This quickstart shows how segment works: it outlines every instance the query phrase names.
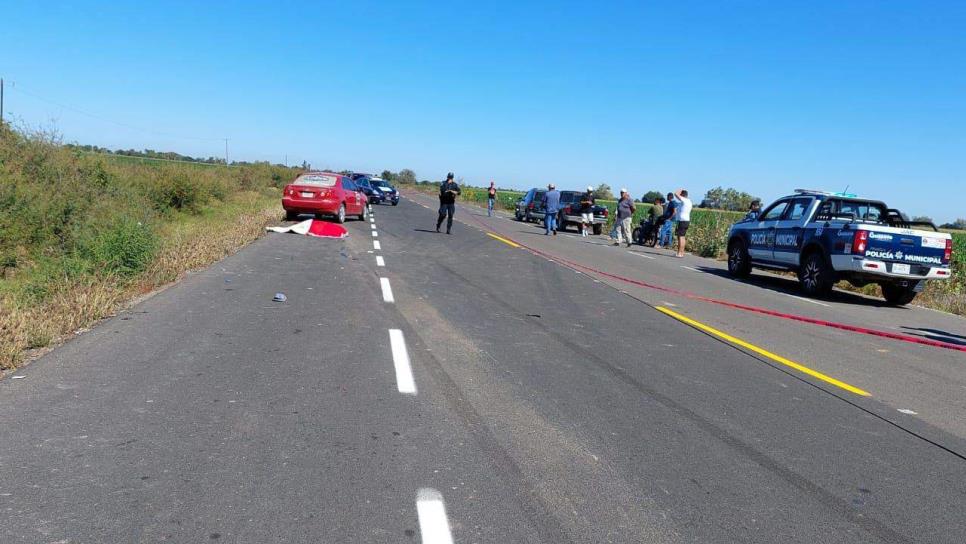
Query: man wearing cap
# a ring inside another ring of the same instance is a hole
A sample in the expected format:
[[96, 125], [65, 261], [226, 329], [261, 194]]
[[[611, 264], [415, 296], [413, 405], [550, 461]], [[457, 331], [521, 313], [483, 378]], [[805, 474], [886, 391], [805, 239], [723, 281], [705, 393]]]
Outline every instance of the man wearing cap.
[[436, 232], [440, 232], [440, 228], [444, 219], [447, 219], [447, 234], [451, 234], [451, 230], [455, 211], [455, 200], [457, 195], [461, 194], [461, 189], [455, 181], [453, 173], [448, 173], [447, 178], [440, 186], [440, 192], [439, 196], [440, 204], [439, 212], [436, 227]]
[[620, 191], [620, 199], [617, 204], [617, 216], [615, 221], [615, 225], [617, 233], [617, 239], [613, 245], [619, 246], [622, 240], [626, 243], [627, 247], [631, 247], [633, 241], [631, 231], [631, 224], [635, 208], [633, 201], [626, 189], [622, 188]]
[[593, 225], [594, 216], [593, 215], [593, 211], [595, 203], [595, 198], [593, 192], [593, 187], [588, 186], [586, 191], [582, 196], [580, 201], [581, 221], [581, 236], [585, 238], [588, 234], [588, 225]]
[[557, 215], [559, 210], [560, 194], [555, 188], [555, 184], [548, 184], [548, 190], [544, 195], [542, 199], [545, 213], [545, 235], [549, 235], [552, 231], [555, 236], [557, 233]]

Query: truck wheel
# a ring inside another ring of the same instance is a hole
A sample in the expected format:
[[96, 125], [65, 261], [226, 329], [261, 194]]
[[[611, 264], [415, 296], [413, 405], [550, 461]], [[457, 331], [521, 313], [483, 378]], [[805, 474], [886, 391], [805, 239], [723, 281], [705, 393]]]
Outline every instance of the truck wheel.
[[835, 281], [834, 272], [827, 260], [819, 251], [814, 251], [806, 255], [806, 256], [798, 272], [799, 279], [802, 290], [808, 295], [821, 297], [826, 296], [832, 291]]
[[750, 256], [744, 243], [740, 240], [735, 240], [730, 245], [728, 251], [728, 268], [729, 272], [732, 276], [741, 278], [746, 277], [750, 274], [752, 269], [751, 265]]
[[567, 231], [566, 230], [567, 226], [567, 222], [564, 218], [562, 214], [560, 214], [557, 218], [557, 230], [561, 232]]
[[297, 219], [299, 214], [298, 213], [294, 211], [290, 211], [286, 210], [285, 213], [285, 220], [289, 221], [293, 221]]
[[601, 235], [602, 231], [602, 225], [598, 223], [593, 225], [592, 230], [594, 235]]
[[891, 305], [905, 305], [911, 303], [917, 294], [914, 290], [890, 283], [882, 283], [880, 285], [884, 297], [887, 303]]

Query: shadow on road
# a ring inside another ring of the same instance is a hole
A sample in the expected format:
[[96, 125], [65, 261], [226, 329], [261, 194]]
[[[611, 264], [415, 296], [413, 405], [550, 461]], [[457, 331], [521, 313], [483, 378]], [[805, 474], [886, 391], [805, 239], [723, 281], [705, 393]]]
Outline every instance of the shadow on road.
[[[758, 275], [754, 274], [744, 279], [735, 278], [726, 270], [705, 266], [697, 266], [700, 271], [740, 283], [751, 285], [787, 295], [803, 296], [796, 279], [767, 275]], [[890, 306], [881, 300], [869, 298], [856, 293], [835, 290], [828, 296], [821, 300], [872, 307], [882, 307], [904, 309], [903, 307]]]
[[902, 328], [910, 332], [911, 334], [932, 340], [959, 345], [966, 346], [966, 336], [937, 329], [917, 327], [912, 327], [902, 326]]

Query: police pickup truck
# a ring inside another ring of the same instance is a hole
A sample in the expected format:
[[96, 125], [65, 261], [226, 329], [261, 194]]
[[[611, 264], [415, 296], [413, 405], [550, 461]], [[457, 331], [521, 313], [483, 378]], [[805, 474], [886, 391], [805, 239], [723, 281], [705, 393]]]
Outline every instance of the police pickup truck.
[[796, 271], [804, 293], [814, 296], [827, 295], [838, 280], [844, 279], [858, 287], [878, 282], [887, 303], [894, 305], [909, 304], [924, 287], [926, 279], [949, 279], [952, 242], [950, 234], [939, 232], [932, 223], [910, 221], [898, 210], [889, 208], [882, 202], [858, 198], [854, 195], [799, 189], [796, 194], [779, 199], [761, 212], [757, 219], [740, 221], [731, 227], [728, 238], [728, 271], [735, 277], [748, 277], [753, 267]]

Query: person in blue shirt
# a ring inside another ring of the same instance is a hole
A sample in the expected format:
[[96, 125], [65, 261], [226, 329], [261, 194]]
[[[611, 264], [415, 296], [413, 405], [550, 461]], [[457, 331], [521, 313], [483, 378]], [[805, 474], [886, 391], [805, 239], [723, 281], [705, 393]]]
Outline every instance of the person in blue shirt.
[[559, 210], [560, 202], [560, 193], [555, 188], [555, 184], [548, 184], [548, 190], [542, 198], [542, 202], [544, 206], [545, 216], [545, 235], [549, 235], [552, 231], [555, 236], [557, 233], [557, 214]]
[[667, 203], [662, 218], [664, 219], [659, 235], [658, 246], [667, 249], [671, 248], [672, 240], [673, 225], [677, 209], [680, 204], [675, 199], [673, 193], [667, 193]]
[[746, 221], [757, 221], [760, 213], [760, 207], [761, 205], [759, 200], [755, 200], [750, 203], [750, 208], [743, 220]]

